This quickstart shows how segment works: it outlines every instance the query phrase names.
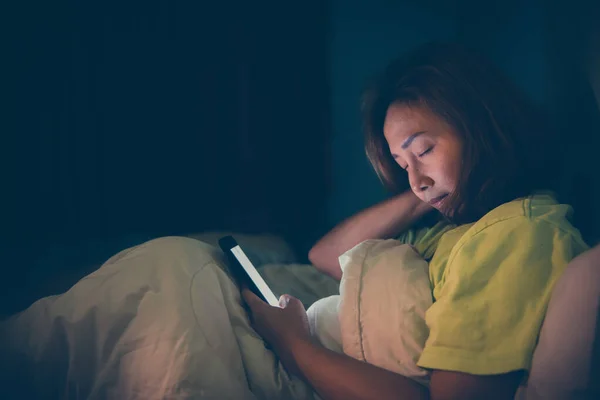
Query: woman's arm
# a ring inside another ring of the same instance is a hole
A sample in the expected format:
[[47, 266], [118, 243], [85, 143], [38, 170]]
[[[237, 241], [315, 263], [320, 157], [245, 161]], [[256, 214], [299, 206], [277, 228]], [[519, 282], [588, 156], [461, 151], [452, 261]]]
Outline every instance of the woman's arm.
[[291, 351], [295, 366], [305, 381], [313, 387], [324, 400], [333, 400], [402, 399], [406, 400], [421, 399], [429, 399], [429, 394], [427, 388], [403, 376], [355, 359], [343, 354], [336, 353], [307, 340], [297, 340]]
[[433, 371], [429, 390], [410, 379], [403, 376], [357, 360], [346, 355], [333, 352], [313, 342], [311, 338], [306, 313], [302, 304], [299, 300], [290, 296], [282, 296], [281, 308], [270, 306], [248, 290], [243, 290], [242, 295], [252, 311], [252, 325], [261, 336], [270, 344], [288, 371], [301, 377], [326, 400], [401, 399], [405, 400], [420, 399], [446, 400], [513, 399], [522, 374], [519, 372], [497, 375], [479, 376], [463, 373], [444, 371]]
[[359, 243], [368, 239], [381, 239], [393, 237], [409, 227], [429, 210], [434, 209], [416, 197], [413, 192], [409, 190], [364, 210], [342, 222], [317, 242], [311, 249], [308, 256], [310, 261], [316, 268], [338, 280], [341, 280], [341, 270], [338, 260], [339, 256]]
[[399, 399], [406, 400], [421, 399], [444, 400], [506, 400], [513, 399], [522, 376], [521, 371], [498, 375], [479, 376], [449, 371], [433, 371], [429, 390], [423, 386], [408, 378], [347, 356], [333, 352], [309, 341], [298, 340], [292, 350], [294, 362], [303, 377], [319, 394], [325, 400], [336, 400]]

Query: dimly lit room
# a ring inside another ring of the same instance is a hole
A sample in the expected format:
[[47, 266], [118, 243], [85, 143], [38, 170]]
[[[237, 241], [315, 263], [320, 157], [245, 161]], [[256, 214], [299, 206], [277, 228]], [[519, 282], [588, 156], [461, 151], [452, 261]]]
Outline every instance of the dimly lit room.
[[4, 5], [2, 152], [2, 221], [0, 299], [0, 398], [13, 399], [496, 399], [600, 399], [600, 331], [600, 130], [600, 0], [310, 0], [302, 2], [264, 1], [30, 1]]

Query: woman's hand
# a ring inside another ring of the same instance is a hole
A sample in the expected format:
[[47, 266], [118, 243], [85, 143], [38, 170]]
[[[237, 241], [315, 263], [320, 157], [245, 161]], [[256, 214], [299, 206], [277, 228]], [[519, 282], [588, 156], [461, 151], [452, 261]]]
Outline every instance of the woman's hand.
[[248, 289], [242, 289], [242, 295], [251, 310], [251, 322], [253, 327], [271, 346], [289, 372], [299, 375], [300, 374], [293, 356], [293, 349], [296, 344], [301, 341], [311, 341], [310, 331], [306, 312], [302, 303], [298, 299], [288, 295], [284, 295], [280, 297], [280, 307], [273, 307], [263, 301]]

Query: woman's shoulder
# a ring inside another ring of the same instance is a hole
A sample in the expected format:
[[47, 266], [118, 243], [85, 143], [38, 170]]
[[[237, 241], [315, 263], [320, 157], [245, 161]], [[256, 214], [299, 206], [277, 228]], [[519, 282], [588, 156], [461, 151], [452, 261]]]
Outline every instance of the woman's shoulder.
[[430, 227], [426, 226], [420, 227], [416, 229], [410, 229], [402, 233], [395, 238], [397, 240], [405, 244], [409, 244], [414, 247], [421, 256], [427, 260], [430, 260], [436, 252], [440, 239], [448, 232], [454, 229], [455, 225], [450, 224], [445, 221], [439, 221]]
[[[534, 244], [529, 240], [538, 240], [543, 241], [545, 237], [560, 237], [564, 240], [573, 241], [583, 251], [588, 247], [582, 238], [579, 230], [572, 225], [570, 221], [573, 211], [571, 205], [559, 203], [552, 193], [541, 193], [514, 200], [503, 204], [490, 211], [475, 223], [471, 227], [462, 238], [461, 243], [477, 237], [489, 236], [489, 239], [500, 245], [505, 237], [517, 238], [521, 237], [528, 238], [529, 244]], [[561, 233], [553, 236], [552, 232]]]

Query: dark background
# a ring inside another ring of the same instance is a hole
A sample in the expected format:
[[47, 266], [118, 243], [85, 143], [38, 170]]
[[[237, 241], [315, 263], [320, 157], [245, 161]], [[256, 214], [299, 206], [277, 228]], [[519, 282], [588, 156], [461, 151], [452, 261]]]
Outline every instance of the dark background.
[[59, 277], [80, 272], [126, 247], [153, 237], [216, 230], [281, 234], [304, 256], [310, 245], [338, 221], [386, 196], [363, 154], [358, 99], [367, 79], [400, 53], [428, 40], [455, 40], [477, 48], [494, 60], [539, 104], [547, 109], [564, 138], [561, 181], [564, 198], [576, 206], [576, 223], [591, 244], [598, 240], [600, 189], [598, 108], [584, 67], [591, 48], [591, 32], [600, 17], [597, 1], [531, 1], [418, 0], [245, 1], [214, 2], [152, 0], [136, 1], [50, 1], [34, 0], [3, 6], [2, 97], [2, 159], [0, 291], [3, 314], [21, 309], [39, 297], [57, 292], [74, 283]]

